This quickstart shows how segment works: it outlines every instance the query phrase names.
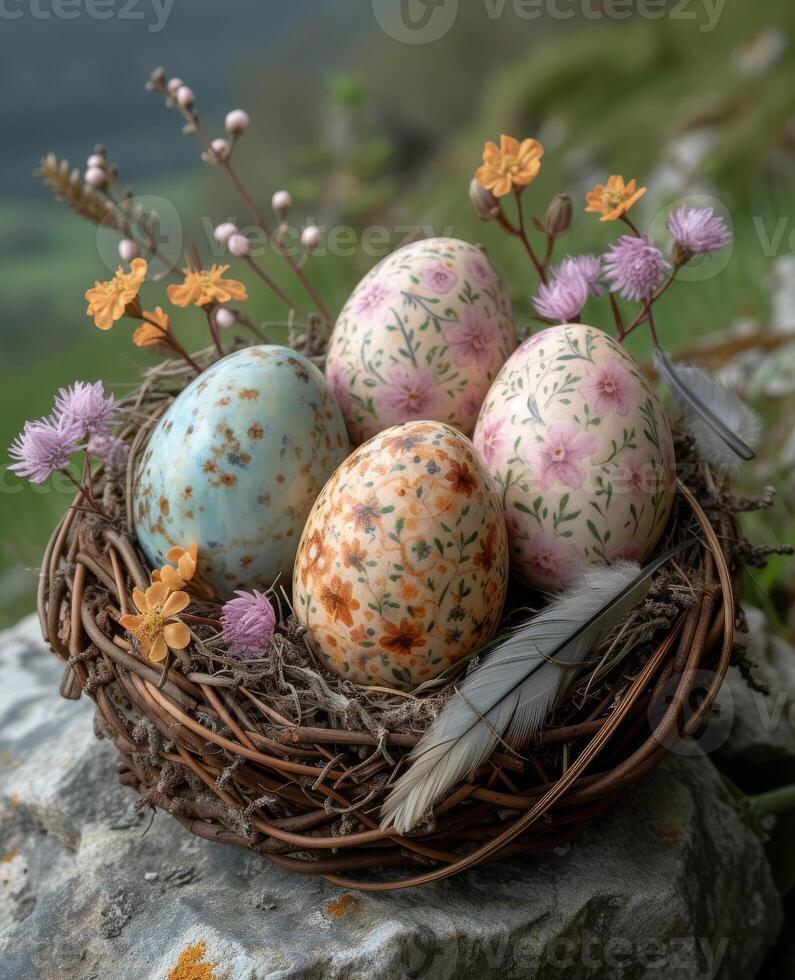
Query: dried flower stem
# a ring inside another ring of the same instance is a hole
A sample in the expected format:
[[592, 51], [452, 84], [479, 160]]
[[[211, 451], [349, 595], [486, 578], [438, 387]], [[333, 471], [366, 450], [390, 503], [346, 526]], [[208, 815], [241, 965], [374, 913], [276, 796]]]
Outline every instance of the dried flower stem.
[[253, 323], [248, 316], [241, 312], [237, 312], [238, 321], [250, 330], [257, 339], [266, 344], [272, 344], [276, 342], [272, 338]]
[[103, 194], [116, 218], [115, 228], [122, 237], [128, 237], [142, 246], [145, 251], [143, 256], [149, 261], [153, 258], [157, 258], [164, 267], [163, 272], [157, 275], [158, 280], [175, 273], [176, 264], [168, 259], [159, 248], [155, 239], [153, 230], [146, 227], [143, 221], [143, 214], [140, 208], [136, 209], [130, 199], [119, 200], [115, 198], [110, 189], [106, 189]]
[[626, 213], [621, 215], [621, 219], [630, 229], [636, 237], [641, 238], [643, 237], [634, 222], [630, 219]]
[[80, 483], [66, 467], [58, 471], [65, 475], [80, 493], [86, 501], [90, 510], [94, 513], [100, 514], [104, 516], [104, 512], [88, 488]]
[[656, 347], [659, 347], [659, 340], [657, 336], [656, 328], [651, 307], [651, 301], [646, 299], [644, 305], [652, 339]]
[[[242, 182], [229, 159], [216, 157], [216, 163], [225, 173], [237, 191], [258, 227], [266, 234], [271, 242], [275, 241], [274, 231], [258, 208], [252, 197]], [[331, 314], [299, 264], [291, 256], [281, 249], [277, 249], [277, 253], [283, 257], [300, 282], [305, 291], [327, 322], [332, 323]], [[207, 151], [212, 153], [212, 140], [199, 123], [198, 116], [194, 109], [177, 106], [180, 111]]]
[[202, 373], [203, 370], [171, 332], [166, 330], [159, 324], [142, 314], [138, 318], [153, 326], [159, 330], [163, 336], [164, 343], [172, 349], [179, 356], [184, 359], [191, 368], [196, 371], [197, 375]]
[[523, 189], [518, 187], [514, 190], [517, 206], [518, 225], [514, 225], [501, 210], [496, 219], [503, 229], [513, 236], [519, 238], [532, 261], [541, 283], [546, 283], [546, 267], [551, 257], [554, 246], [554, 240], [552, 236], [548, 236], [546, 253], [543, 262], [539, 260], [528, 238], [524, 213], [521, 196]]
[[[226, 173], [238, 191], [256, 223], [268, 236], [270, 241], [274, 241], [274, 234], [273, 230], [261, 214], [228, 160], [222, 160], [219, 165]], [[276, 253], [283, 257], [320, 313], [329, 324], [333, 321], [328, 309], [299, 264], [289, 254], [278, 248]], [[207, 138], [203, 131], [197, 131]]]
[[132, 225], [137, 228], [139, 242], [145, 248], [147, 260], [155, 257], [164, 265], [164, 271], [159, 277], [170, 274], [175, 264], [169, 261], [158, 248], [153, 232], [144, 225], [141, 215], [129, 200], [126, 208], [124, 202], [116, 200], [108, 189], [101, 191], [87, 186], [79, 169], [70, 169], [68, 161], [58, 159], [54, 153], [49, 153], [42, 161], [41, 166], [35, 173], [52, 191], [57, 200], [63, 200], [75, 214], [99, 226], [115, 231], [122, 237], [136, 238]]
[[49, 153], [42, 161], [40, 167], [35, 173], [52, 191], [56, 198], [65, 202], [74, 213], [98, 225], [114, 227], [119, 231], [118, 216], [114, 214], [112, 206], [105, 196], [92, 188], [86, 186], [79, 169], [70, 169], [68, 160], [59, 160], [54, 153]]
[[271, 290], [280, 299], [287, 305], [288, 309], [294, 309], [295, 306], [290, 299], [277, 284], [256, 262], [251, 256], [245, 256], [244, 260], [254, 272]]
[[650, 317], [652, 305], [657, 302], [660, 298], [668, 289], [676, 279], [676, 269], [674, 269], [663, 283], [653, 295], [644, 303], [643, 308], [624, 330], [619, 332], [619, 340], [623, 341], [625, 338]]
[[547, 244], [543, 260], [541, 264], [545, 271], [548, 266], [552, 258], [555, 245], [555, 236], [547, 233]]
[[608, 294], [616, 326], [617, 334], [620, 341], [626, 334], [622, 315], [615, 296], [613, 292], [609, 290]]
[[208, 324], [209, 331], [214, 345], [217, 351], [222, 358], [225, 354], [220, 341], [219, 330], [212, 315], [212, 311], [211, 307], [206, 307], [204, 308]]

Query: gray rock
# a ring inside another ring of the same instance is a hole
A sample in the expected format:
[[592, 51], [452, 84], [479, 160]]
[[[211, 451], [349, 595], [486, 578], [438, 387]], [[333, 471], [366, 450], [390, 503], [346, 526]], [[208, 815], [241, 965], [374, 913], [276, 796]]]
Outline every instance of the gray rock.
[[753, 665], [752, 674], [756, 681], [768, 688], [769, 695], [751, 689], [735, 668], [730, 669], [725, 683], [716, 701], [716, 712], [705, 738], [720, 768], [749, 792], [760, 791], [795, 781], [795, 649], [782, 638], [769, 632], [763, 612], [753, 607], [744, 607], [749, 631], [738, 636], [738, 642], [744, 646], [747, 658]]
[[179, 963], [179, 975], [244, 980], [271, 978], [524, 977], [553, 978], [750, 978], [755, 974], [781, 926], [781, 908], [760, 843], [738, 817], [711, 762], [703, 755], [671, 758], [570, 847], [548, 855], [494, 865], [424, 889], [375, 895], [341, 891], [320, 880], [297, 878], [268, 865], [259, 857], [195, 839], [165, 814], [134, 814], [129, 792], [117, 785], [112, 747], [93, 739], [89, 702], [61, 702], [57, 693], [60, 669], [51, 654], [44, 653], [32, 618], [0, 638], [0, 926], [0, 960], [3, 978], [167, 980]]

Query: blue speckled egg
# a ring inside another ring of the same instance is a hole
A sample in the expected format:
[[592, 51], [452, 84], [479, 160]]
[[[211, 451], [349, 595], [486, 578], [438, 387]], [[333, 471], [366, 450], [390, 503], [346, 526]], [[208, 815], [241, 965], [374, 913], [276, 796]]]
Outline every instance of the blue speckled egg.
[[309, 510], [329, 477], [350, 451], [343, 416], [321, 372], [304, 357], [281, 346], [257, 346], [238, 351], [220, 360], [189, 385], [177, 398], [155, 428], [138, 468], [134, 490], [134, 515], [137, 538], [152, 567], [163, 565], [170, 546], [198, 544], [200, 572], [225, 599], [237, 588], [270, 587], [279, 575], [289, 588], [296, 550]]

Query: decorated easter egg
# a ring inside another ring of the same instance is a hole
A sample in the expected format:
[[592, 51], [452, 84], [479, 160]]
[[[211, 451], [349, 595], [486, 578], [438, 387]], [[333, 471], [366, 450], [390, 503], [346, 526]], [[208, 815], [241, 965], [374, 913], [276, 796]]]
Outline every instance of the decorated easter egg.
[[626, 350], [605, 332], [580, 323], [546, 328], [523, 343], [506, 363], [486, 396], [473, 438], [494, 480], [504, 508], [510, 546], [512, 571], [524, 582], [550, 590], [567, 585], [580, 564], [621, 558], [641, 561], [650, 554], [665, 529], [672, 505], [675, 459], [669, 420], [639, 365]]
[[326, 484], [307, 521], [296, 560], [293, 584], [293, 606], [317, 655], [337, 674], [354, 682], [409, 689], [430, 678], [491, 639], [501, 618], [508, 573], [507, 539], [499, 501], [489, 477], [470, 441], [454, 428], [436, 421], [405, 423], [381, 433], [355, 451]]
[[325, 482], [349, 451], [342, 415], [321, 372], [300, 354], [280, 346], [258, 346], [237, 351], [214, 364], [181, 392], [154, 429], [138, 468], [134, 489], [135, 533], [152, 567], [164, 564], [170, 546], [198, 544], [198, 569], [223, 599], [239, 588], [270, 587], [279, 576], [289, 583], [297, 547], [307, 515]]
[[517, 343], [511, 304], [502, 281], [481, 250], [465, 242], [448, 238], [436, 238], [409, 244], [381, 261], [360, 283], [341, 312], [330, 341], [325, 373], [342, 408], [353, 444], [358, 444], [392, 425], [412, 420], [426, 419], [447, 422], [470, 436], [488, 387]]

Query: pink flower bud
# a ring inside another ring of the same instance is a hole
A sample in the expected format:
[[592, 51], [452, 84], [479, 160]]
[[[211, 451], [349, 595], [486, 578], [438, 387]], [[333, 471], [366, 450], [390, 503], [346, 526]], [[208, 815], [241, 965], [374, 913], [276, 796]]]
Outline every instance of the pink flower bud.
[[167, 86], [167, 90], [172, 96], [176, 96], [177, 93], [184, 85], [183, 81], [179, 78], [175, 77], [168, 81]]
[[225, 127], [228, 132], [236, 135], [245, 131], [249, 125], [250, 121], [250, 116], [243, 110], [237, 109], [231, 111], [226, 115], [225, 122]]
[[87, 161], [87, 168], [106, 168], [106, 161], [105, 157], [99, 154], [92, 154]]
[[228, 158], [230, 151], [230, 147], [228, 141], [222, 138], [217, 138], [212, 140], [211, 147], [213, 154], [220, 160], [224, 160]]
[[213, 234], [216, 241], [222, 245], [226, 245], [232, 236], [238, 234], [237, 226], [231, 222], [225, 222], [218, 225], [215, 229]]
[[321, 237], [321, 233], [319, 227], [312, 225], [308, 225], [303, 231], [301, 235], [301, 243], [306, 251], [312, 251], [320, 245]]
[[119, 255], [123, 262], [130, 262], [139, 255], [139, 250], [137, 245], [132, 239], [124, 238], [119, 242], [118, 249]]
[[107, 174], [104, 169], [97, 167], [91, 167], [86, 170], [84, 177], [86, 183], [92, 187], [99, 189], [104, 188], [107, 183]]
[[272, 196], [272, 207], [274, 211], [281, 219], [292, 206], [292, 198], [288, 191], [284, 190], [279, 190]]
[[176, 93], [176, 100], [181, 107], [185, 109], [189, 109], [193, 107], [195, 99], [193, 91], [187, 86], [183, 86], [179, 87]]
[[236, 322], [236, 316], [234, 312], [224, 307], [219, 307], [215, 312], [215, 321], [218, 327], [223, 329], [232, 327]]
[[247, 236], [237, 233], [229, 238], [227, 245], [230, 252], [233, 256], [239, 258], [248, 256], [250, 249], [250, 243]]

